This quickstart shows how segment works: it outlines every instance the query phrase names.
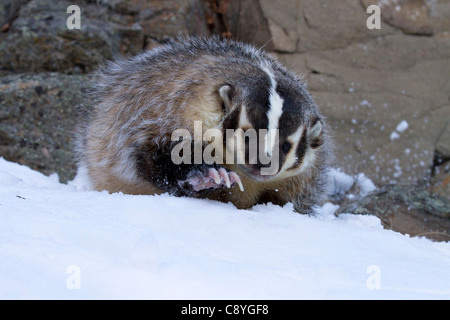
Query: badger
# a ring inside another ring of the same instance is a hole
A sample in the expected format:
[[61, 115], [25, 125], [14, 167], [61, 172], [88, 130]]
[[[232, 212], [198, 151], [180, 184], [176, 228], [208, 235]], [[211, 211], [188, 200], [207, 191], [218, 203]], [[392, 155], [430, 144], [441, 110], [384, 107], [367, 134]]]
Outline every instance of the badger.
[[[106, 63], [98, 68], [93, 77], [93, 85], [89, 95], [87, 112], [78, 129], [77, 150], [79, 165], [85, 167], [94, 189], [140, 195], [169, 194], [230, 202], [240, 209], [246, 209], [258, 204], [270, 202], [281, 205], [291, 202], [298, 213], [311, 213], [322, 197], [326, 181], [326, 171], [332, 157], [332, 151], [329, 132], [324, 116], [320, 114], [301, 77], [288, 70], [273, 56], [248, 44], [219, 38], [183, 37], [131, 58], [120, 58]], [[198, 158], [186, 149], [181, 149], [181, 145], [201, 150], [214, 146], [213, 161]], [[213, 142], [207, 135], [209, 129], [223, 134], [216, 135]], [[182, 157], [187, 161], [174, 161], [174, 156]], [[182, 129], [185, 134], [173, 136]], [[259, 156], [266, 157], [265, 164]]]

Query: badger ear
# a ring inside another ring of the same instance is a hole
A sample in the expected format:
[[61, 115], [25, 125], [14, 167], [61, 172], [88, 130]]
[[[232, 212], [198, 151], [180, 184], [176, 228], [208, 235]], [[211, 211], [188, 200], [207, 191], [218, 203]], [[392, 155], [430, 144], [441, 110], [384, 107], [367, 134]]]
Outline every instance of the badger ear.
[[320, 120], [317, 120], [315, 124], [313, 125], [309, 131], [310, 140], [311, 139], [315, 139], [319, 137], [322, 132], [322, 124]]
[[313, 126], [310, 128], [308, 134], [311, 148], [315, 149], [319, 147], [323, 144], [323, 126], [321, 120], [317, 119]]
[[227, 85], [223, 85], [219, 90], [219, 94], [223, 102], [223, 111], [225, 112], [229, 112], [231, 108], [232, 105], [231, 100], [232, 102], [232, 97], [234, 90], [231, 85], [225, 84]]

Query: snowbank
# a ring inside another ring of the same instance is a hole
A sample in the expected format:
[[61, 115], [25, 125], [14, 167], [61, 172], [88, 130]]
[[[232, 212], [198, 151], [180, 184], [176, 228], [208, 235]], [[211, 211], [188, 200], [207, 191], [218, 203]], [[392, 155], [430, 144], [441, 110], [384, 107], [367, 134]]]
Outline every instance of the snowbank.
[[[85, 191], [81, 176], [68, 185], [59, 184], [56, 176], [47, 177], [26, 167], [0, 159], [0, 298], [78, 299], [83, 298], [208, 299], [419, 299], [450, 299], [450, 243], [435, 243], [427, 239], [413, 238], [383, 229], [378, 219], [372, 216], [332, 215], [338, 206], [328, 203], [320, 208], [314, 217], [295, 214], [292, 206], [259, 205], [250, 210], [237, 210], [233, 205], [198, 199], [176, 198], [168, 195], [154, 196], [135, 196]], [[374, 187], [361, 174], [358, 178], [363, 193]], [[340, 184], [347, 177], [334, 178], [334, 184]]]

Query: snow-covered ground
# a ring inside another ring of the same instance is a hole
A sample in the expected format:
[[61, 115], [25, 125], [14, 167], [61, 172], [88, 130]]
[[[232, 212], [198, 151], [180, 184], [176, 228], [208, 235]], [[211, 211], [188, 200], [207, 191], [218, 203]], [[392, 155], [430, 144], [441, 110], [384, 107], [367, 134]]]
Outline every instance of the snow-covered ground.
[[[56, 176], [47, 177], [26, 167], [0, 159], [0, 298], [77, 299], [81, 298], [208, 299], [450, 299], [450, 243], [438, 243], [422, 238], [412, 238], [382, 228], [379, 220], [371, 216], [342, 215], [334, 217], [336, 206], [328, 203], [319, 209], [315, 216], [294, 214], [292, 206], [259, 205], [250, 210], [237, 210], [233, 205], [198, 199], [176, 198], [168, 195], [154, 196], [134, 196], [84, 190], [82, 176], [67, 185], [59, 183]], [[335, 187], [346, 189], [351, 182], [345, 174], [335, 171], [332, 179]], [[370, 188], [370, 181], [366, 181], [361, 190]]]

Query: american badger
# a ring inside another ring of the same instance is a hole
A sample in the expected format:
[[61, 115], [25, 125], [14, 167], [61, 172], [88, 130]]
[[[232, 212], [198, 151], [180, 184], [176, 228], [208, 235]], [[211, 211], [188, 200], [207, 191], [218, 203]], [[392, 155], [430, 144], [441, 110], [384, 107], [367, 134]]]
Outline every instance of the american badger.
[[[159, 194], [167, 192], [177, 196], [201, 197], [232, 203], [238, 208], [249, 208], [256, 204], [271, 202], [277, 204], [293, 203], [299, 213], [309, 213], [321, 198], [324, 188], [326, 167], [332, 156], [327, 126], [301, 79], [283, 66], [272, 56], [247, 44], [216, 38], [189, 37], [177, 40], [129, 59], [120, 59], [107, 63], [96, 72], [87, 115], [80, 126], [77, 147], [80, 166], [87, 166], [89, 177], [95, 189], [132, 194]], [[203, 158], [208, 147], [210, 154], [214, 161]]]

